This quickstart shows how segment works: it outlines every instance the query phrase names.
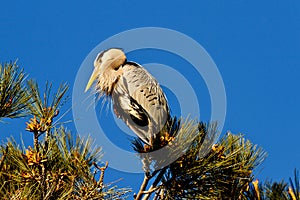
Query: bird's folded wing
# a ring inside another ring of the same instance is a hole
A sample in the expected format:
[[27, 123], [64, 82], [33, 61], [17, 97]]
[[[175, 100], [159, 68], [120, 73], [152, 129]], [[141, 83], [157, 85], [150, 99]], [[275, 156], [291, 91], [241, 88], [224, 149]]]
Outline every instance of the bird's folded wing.
[[125, 94], [126, 95], [113, 95], [114, 101], [114, 110], [115, 114], [125, 122], [129, 127], [131, 129], [136, 133], [138, 137], [142, 139], [145, 143], [148, 143], [150, 135], [149, 137], [148, 133], [149, 127], [148, 128], [150, 117], [149, 119], [148, 113], [144, 110], [142, 106], [137, 103], [134, 99]]

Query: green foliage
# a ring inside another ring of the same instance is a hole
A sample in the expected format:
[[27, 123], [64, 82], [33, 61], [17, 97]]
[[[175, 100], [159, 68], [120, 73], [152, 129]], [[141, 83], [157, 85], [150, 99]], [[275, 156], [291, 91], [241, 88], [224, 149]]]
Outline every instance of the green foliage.
[[52, 84], [46, 83], [45, 91], [41, 97], [40, 92], [38, 85], [35, 81], [31, 80], [30, 79], [27, 83], [28, 87], [27, 93], [32, 99], [32, 103], [28, 105], [29, 110], [31, 115], [35, 116], [40, 119], [50, 120], [57, 115], [58, 115], [60, 105], [63, 103], [63, 98], [66, 93], [68, 89], [68, 85], [66, 84], [61, 84], [57, 92], [54, 93], [53, 96], [52, 100], [48, 99], [51, 97]]
[[283, 181], [277, 182], [267, 181], [264, 183], [259, 183], [258, 180], [254, 181], [253, 182], [249, 184], [249, 189], [244, 192], [246, 200], [298, 200], [300, 199], [299, 190], [300, 192], [299, 181], [299, 176], [297, 171], [295, 169], [294, 176], [294, 180], [290, 178], [290, 182], [289, 184]]
[[[264, 184], [257, 180], [253, 181], [254, 177], [253, 171], [263, 162], [266, 157], [266, 153], [261, 148], [247, 140], [241, 134], [235, 135], [228, 133], [215, 144], [211, 144], [217, 134], [217, 128], [216, 124], [195, 123], [193, 120], [187, 120], [180, 124], [175, 118], [170, 125], [177, 128], [166, 128], [165, 130], [171, 131], [170, 135], [178, 137], [172, 140], [168, 148], [175, 148], [166, 154], [166, 158], [172, 157], [171, 154], [176, 154], [178, 146], [175, 145], [180, 141], [187, 144], [192, 140], [187, 151], [174, 162], [159, 170], [152, 172], [146, 172], [141, 188], [135, 197], [136, 200], [153, 198], [157, 200], [168, 199], [205, 199], [209, 200], [213, 199], [220, 200], [228, 199], [263, 200], [300, 200], [300, 185], [298, 172], [295, 171], [294, 179], [288, 184], [283, 181], [279, 182], [266, 181]], [[141, 142], [133, 141], [134, 149], [140, 153], [145, 151]], [[157, 161], [151, 157], [141, 154], [142, 161], [147, 164]], [[153, 179], [152, 186], [148, 187], [151, 179]]]
[[30, 105], [30, 95], [28, 95], [27, 90], [24, 83], [26, 76], [22, 69], [19, 68], [15, 62], [13, 63], [8, 63], [0, 64], [0, 121], [2, 117], [3, 118], [15, 118], [24, 116], [28, 114], [28, 105]]
[[207, 155], [203, 157], [194, 152], [201, 152], [203, 138], [208, 134], [215, 134], [216, 128], [207, 128], [212, 125], [206, 125], [200, 122], [199, 127], [199, 137], [194, 140], [194, 142], [188, 152], [178, 160], [170, 165], [168, 172], [163, 181], [166, 188], [166, 197], [170, 199], [174, 198], [177, 199], [185, 198], [202, 199], [240, 199], [243, 197], [243, 193], [253, 178], [252, 170], [263, 161], [266, 155], [263, 150], [242, 137], [242, 135], [233, 135], [229, 133], [221, 139], [219, 143], [212, 146]]
[[277, 182], [271, 182], [267, 181], [264, 185], [265, 190], [264, 194], [265, 195], [261, 194], [262, 197], [265, 196], [265, 199], [287, 200], [288, 198], [286, 192], [287, 184], [283, 182], [285, 181]]
[[295, 169], [294, 174], [294, 180], [290, 178], [290, 186], [288, 192], [289, 190], [288, 194], [289, 192], [289, 197], [294, 200], [300, 200], [300, 187], [299, 174]]
[[[234, 135], [230, 133], [226, 134], [217, 144], [213, 144], [217, 134], [217, 127], [216, 123], [206, 124], [201, 122], [197, 123], [193, 120], [186, 120], [180, 124], [176, 120], [172, 120], [171, 127], [165, 129], [171, 131], [168, 135], [177, 136], [171, 141], [168, 146], [163, 148], [169, 149], [169, 151], [164, 151], [165, 157], [169, 159], [176, 155], [178, 159], [162, 169], [149, 174], [149, 172], [146, 173], [144, 181], [142, 185], [148, 184], [150, 179], [154, 179], [153, 183], [148, 189], [141, 187], [145, 191], [140, 191], [137, 195], [136, 199], [149, 199], [149, 193], [155, 193], [155, 199], [241, 199], [245, 198], [244, 193], [253, 179], [253, 170], [266, 158], [266, 153], [256, 145], [252, 144], [249, 140], [244, 139], [242, 135]], [[157, 160], [142, 154], [142, 161], [151, 165]], [[142, 151], [142, 145], [138, 145], [134, 140], [134, 148], [140, 152]], [[185, 152], [182, 156], [178, 152]], [[151, 162], [145, 162], [145, 160], [151, 160]]]
[[5, 156], [2, 166], [0, 177], [1, 188], [0, 189], [0, 196], [9, 199], [100, 199], [113, 199], [120, 198], [129, 191], [126, 189], [120, 189], [107, 185], [100, 181], [97, 181], [95, 175], [92, 171], [94, 164], [100, 162], [101, 155], [101, 149], [98, 148], [91, 151], [91, 138], [83, 139], [78, 136], [73, 140], [72, 134], [63, 128], [55, 129], [49, 140], [49, 147], [47, 151], [43, 149], [37, 152], [30, 148], [25, 149], [25, 147], [19, 148], [13, 140], [8, 141], [6, 148], [2, 145], [1, 154]]
[[39, 147], [38, 143], [38, 139], [41, 134], [46, 133], [45, 138], [45, 147], [47, 150], [48, 146], [49, 132], [54, 126], [53, 122], [53, 118], [59, 114], [59, 109], [62, 103], [63, 98], [69, 87], [65, 84], [61, 84], [57, 92], [53, 94], [52, 100], [49, 99], [51, 95], [52, 84], [46, 83], [45, 92], [44, 90], [43, 96], [40, 95], [39, 88], [36, 82], [32, 80], [27, 81], [28, 89], [28, 95], [31, 96], [32, 103], [28, 105], [28, 109], [33, 117], [27, 125], [26, 131], [27, 130], [33, 133], [34, 141], [34, 147], [37, 151]]
[[[47, 200], [66, 199], [125, 199], [130, 191], [127, 187], [118, 189], [113, 183], [104, 183], [104, 176], [108, 163], [103, 166], [99, 165], [102, 156], [101, 148], [92, 148], [92, 138], [82, 138], [78, 135], [72, 133], [62, 126], [58, 128], [53, 119], [59, 115], [60, 108], [66, 100], [65, 96], [68, 89], [67, 84], [61, 84], [57, 91], [52, 94], [52, 84], [46, 83], [45, 91], [41, 94], [37, 83], [31, 79], [24, 85], [26, 74], [14, 63], [6, 63], [0, 66], [0, 118], [14, 118], [32, 115], [27, 124], [26, 130], [33, 134], [33, 148], [18, 145], [12, 137], [0, 146], [0, 199], [13, 199], [17, 200], [30, 199], [43, 199]], [[138, 193], [134, 196], [135, 200], [152, 198], [157, 200], [168, 199], [234, 199], [257, 200], [300, 200], [300, 185], [298, 173], [295, 169], [294, 179], [290, 179], [290, 183], [269, 181], [262, 183], [257, 180], [253, 181], [255, 168], [262, 163], [267, 154], [261, 148], [247, 140], [241, 134], [235, 135], [228, 133], [213, 145], [217, 135], [217, 125], [213, 123], [207, 124], [193, 120], [179, 120], [175, 117], [169, 119], [167, 124], [156, 138], [152, 147], [143, 144], [141, 140], [137, 139], [133, 141], [133, 149], [138, 152], [144, 165], [145, 176]], [[165, 151], [160, 151], [162, 147]]]
[[[14, 62], [0, 67], [0, 85], [1, 89], [0, 100], [0, 105], [1, 117], [7, 117], [14, 118], [31, 114], [32, 116], [27, 124], [26, 130], [33, 133], [34, 148], [29, 147], [19, 146], [12, 138], [0, 146], [0, 195], [1, 199], [42, 199], [46, 200], [67, 199], [123, 199], [130, 190], [126, 188], [119, 189], [111, 183], [104, 184], [104, 175], [107, 165], [100, 167], [97, 163], [101, 163], [101, 148], [92, 148], [92, 138], [81, 138], [77, 135], [72, 134], [63, 127], [56, 128], [53, 118], [58, 116], [60, 107], [64, 101], [64, 97], [68, 88], [67, 84], [62, 84], [58, 89], [58, 91], [52, 94], [52, 85], [47, 83], [43, 95], [40, 95], [39, 88], [36, 82], [30, 79], [25, 87], [24, 82], [25, 76], [22, 69], [21, 71]], [[46, 132], [43, 139], [38, 138]]]

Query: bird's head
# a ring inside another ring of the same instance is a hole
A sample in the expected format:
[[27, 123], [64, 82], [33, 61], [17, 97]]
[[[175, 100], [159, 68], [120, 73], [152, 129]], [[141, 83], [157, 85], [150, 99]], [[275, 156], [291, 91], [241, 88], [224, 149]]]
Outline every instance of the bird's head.
[[94, 81], [97, 80], [96, 90], [100, 92], [104, 92], [108, 95], [112, 93], [114, 86], [122, 73], [122, 69], [121, 67], [126, 61], [126, 57], [124, 53], [121, 49], [116, 48], [112, 48], [107, 50], [106, 50], [99, 53], [96, 58], [94, 62], [94, 66], [95, 68], [90, 78], [85, 90], [86, 91], [90, 88]]

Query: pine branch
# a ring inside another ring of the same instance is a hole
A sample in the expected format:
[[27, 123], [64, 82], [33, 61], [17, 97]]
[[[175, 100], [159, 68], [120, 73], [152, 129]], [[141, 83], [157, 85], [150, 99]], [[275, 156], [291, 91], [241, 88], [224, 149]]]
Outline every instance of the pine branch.
[[30, 95], [28, 95], [27, 90], [24, 83], [26, 76], [22, 69], [17, 66], [16, 62], [12, 63], [8, 63], [0, 64], [0, 118], [12, 118], [23, 117], [27, 115], [28, 111], [27, 107], [30, 103]]
[[144, 192], [145, 196], [144, 196], [143, 200], [147, 200], [149, 199], [151, 194], [157, 190], [158, 188], [157, 186], [162, 179], [166, 171], [166, 168], [165, 168], [161, 170], [160, 171], [156, 178], [151, 186], [148, 190]]
[[[101, 172], [99, 182], [95, 184], [94, 179], [94, 174], [92, 173], [93, 163], [99, 162], [102, 155], [101, 148], [92, 149], [92, 139], [89, 137], [85, 139], [79, 137], [79, 135], [73, 135], [63, 127], [59, 128], [55, 128], [53, 122], [53, 118], [59, 114], [59, 110], [63, 102], [63, 98], [68, 88], [65, 84], [60, 86], [52, 99], [50, 97], [52, 88], [51, 84], [46, 84], [46, 88], [42, 97], [40, 94], [38, 86], [35, 81], [29, 81], [26, 93], [32, 101], [26, 108], [33, 116], [27, 124], [26, 130], [33, 133], [34, 149], [30, 148], [20, 148], [13, 139], [9, 140], [6, 145], [7, 150], [2, 150], [2, 156], [0, 162], [0, 196], [9, 199], [42, 199], [46, 200], [55, 199], [119, 199], [124, 197], [130, 190], [126, 188], [117, 189], [113, 184], [103, 184], [104, 172], [107, 166], [100, 168]], [[39, 140], [39, 137], [46, 132], [45, 140]]]
[[137, 195], [134, 195], [134, 199], [137, 200], [141, 200], [142, 197], [147, 186], [149, 182], [149, 181], [152, 177], [148, 175], [147, 175], [145, 172], [144, 177], [142, 184], [141, 183], [140, 189]]

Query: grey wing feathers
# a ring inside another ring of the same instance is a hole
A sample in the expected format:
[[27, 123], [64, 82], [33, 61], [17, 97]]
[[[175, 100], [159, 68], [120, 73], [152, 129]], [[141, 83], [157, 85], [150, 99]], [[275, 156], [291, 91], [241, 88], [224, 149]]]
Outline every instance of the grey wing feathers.
[[[154, 120], [154, 123], [159, 123], [157, 122], [162, 121], [161, 117], [162, 117], [170, 111], [167, 105], [166, 99], [163, 92], [158, 83], [144, 68], [138, 66], [130, 71], [124, 73], [124, 77], [126, 77], [127, 84], [128, 90], [129, 95], [134, 99], [147, 111], [149, 115]], [[154, 124], [157, 125], [159, 124]]]
[[113, 95], [114, 101], [114, 110], [115, 114], [125, 122], [145, 143], [149, 143], [149, 139], [147, 134], [149, 129], [148, 124], [149, 126], [149, 117], [147, 112], [132, 98], [127, 95]]
[[137, 135], [146, 142], [148, 142], [149, 138], [155, 136], [155, 134], [159, 132], [165, 123], [169, 115], [169, 110], [166, 99], [163, 92], [158, 83], [147, 71], [137, 64], [133, 63], [129, 63], [123, 67], [124, 71], [123, 75], [119, 82], [115, 91], [115, 95], [113, 95], [114, 101], [114, 109], [116, 110], [121, 109], [118, 114]]
[[149, 110], [151, 106], [167, 106], [166, 103], [166, 99], [163, 92], [158, 83], [146, 70], [138, 65], [138, 66], [132, 69], [124, 72], [124, 76], [126, 80], [129, 95], [138, 101], [139, 103], [144, 105], [146, 110]]

